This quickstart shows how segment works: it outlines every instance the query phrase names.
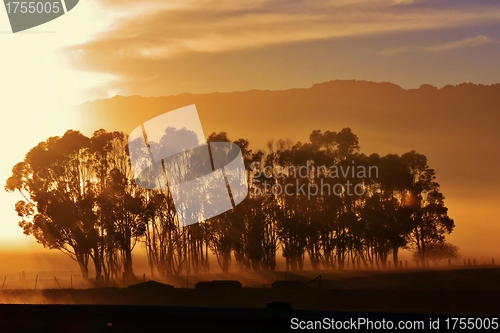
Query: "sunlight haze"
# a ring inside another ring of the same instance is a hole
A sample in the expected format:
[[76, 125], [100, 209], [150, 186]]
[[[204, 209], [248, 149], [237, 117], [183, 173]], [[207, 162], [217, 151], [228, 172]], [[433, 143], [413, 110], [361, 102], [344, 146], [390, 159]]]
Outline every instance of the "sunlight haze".
[[[0, 38], [2, 42], [2, 56], [0, 64], [0, 105], [3, 129], [0, 135], [3, 155], [0, 164], [0, 178], [4, 184], [15, 164], [21, 161], [30, 149], [51, 136], [62, 136], [68, 129], [97, 130], [102, 122], [99, 116], [85, 120], [89, 126], [77, 122], [76, 108], [84, 103], [116, 96], [170, 96], [184, 93], [203, 94], [267, 90], [275, 91], [311, 87], [315, 84], [335, 80], [359, 80], [392, 83], [406, 89], [416, 89], [425, 83], [441, 88], [466, 82], [484, 85], [499, 83], [500, 25], [500, 6], [494, 1], [411, 0], [405, 1], [378, 0], [374, 1], [246, 1], [165, 1], [85, 0], [63, 17], [25, 32], [12, 34], [6, 12], [0, 9]], [[338, 131], [346, 126], [369, 137], [360, 136], [361, 153], [402, 154], [419, 146], [418, 153], [431, 155], [429, 165], [437, 170], [437, 181], [441, 183], [449, 213], [456, 223], [455, 231], [447, 239], [461, 248], [461, 254], [487, 258], [500, 255], [497, 236], [500, 232], [497, 183], [476, 188], [472, 182], [461, 185], [462, 178], [455, 172], [461, 165], [450, 165], [448, 157], [441, 155], [433, 145], [451, 147], [461, 143], [444, 138], [438, 143], [430, 143], [424, 138], [399, 136], [400, 141], [360, 120], [359, 123], [336, 123], [334, 128], [305, 128], [299, 135], [294, 128], [269, 130], [252, 129], [263, 141], [258, 144], [250, 142], [252, 150], [265, 149], [265, 140], [291, 137], [294, 141], [307, 140], [304, 133], [318, 129]], [[21, 195], [0, 191], [0, 249], [36, 251], [43, 248], [32, 237], [23, 235], [14, 206]], [[483, 144], [489, 155], [498, 155], [498, 135]], [[489, 161], [478, 161], [484, 167], [485, 177], [498, 168]], [[244, 120], [240, 118], [229, 121], [228, 128], [217, 128], [231, 135], [231, 121]], [[371, 138], [379, 138], [378, 146], [372, 143]], [[433, 129], [436, 138], [440, 129]], [[128, 121], [125, 114], [120, 121]], [[129, 123], [130, 128], [140, 125]]]

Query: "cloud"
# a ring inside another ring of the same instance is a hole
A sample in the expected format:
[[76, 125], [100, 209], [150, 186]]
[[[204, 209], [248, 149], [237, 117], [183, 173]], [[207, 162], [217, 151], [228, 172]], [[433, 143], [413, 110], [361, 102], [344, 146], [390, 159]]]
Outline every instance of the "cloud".
[[482, 35], [477, 35], [479, 36], [465, 38], [460, 40], [451, 42], [428, 46], [413, 47], [411, 46], [387, 49], [380, 52], [380, 54], [385, 55], [392, 55], [411, 52], [427, 52], [438, 53], [453, 50], [465, 48], [475, 48], [486, 45], [492, 43], [497, 42], [496, 40], [486, 36]]
[[431, 52], [441, 52], [458, 49], [463, 48], [473, 48], [485, 45], [495, 41], [495, 40], [483, 35], [477, 35], [479, 36], [466, 38], [461, 40], [443, 44], [431, 46], [424, 49]]
[[[500, 9], [485, 12], [484, 8], [473, 8], [467, 11], [442, 10], [432, 11], [428, 9], [406, 11], [392, 1], [378, 0], [368, 2], [360, 1], [329, 1], [315, 2], [296, 0], [262, 1], [239, 2], [224, 0], [188, 1], [176, 7], [167, 2], [154, 11], [138, 11], [139, 5], [126, 0], [106, 0], [110, 3], [127, 4], [128, 13], [142, 13], [118, 23], [117, 28], [101, 36], [98, 40], [75, 47], [96, 55], [100, 53], [122, 58], [159, 60], [173, 57], [192, 52], [217, 53], [252, 48], [265, 47], [271, 45], [383, 33], [426, 30], [460, 26], [465, 22], [495, 20], [500, 19]], [[156, 2], [149, 0], [150, 5]]]
[[[222, 0], [192, 0], [178, 1], [156, 0], [133, 1], [127, 0], [98, 0], [103, 12], [109, 11], [118, 17], [113, 28], [98, 35], [91, 41], [66, 48], [63, 52], [73, 67], [96, 73], [106, 73], [120, 76], [129, 88], [135, 84], [146, 87], [140, 80], [159, 75], [155, 82], [164, 86], [173, 80], [172, 69], [180, 77], [193, 80], [193, 75], [187, 71], [200, 71], [197, 81], [209, 76], [208, 72], [215, 56], [228, 60], [228, 64], [240, 68], [238, 56], [246, 52], [265, 52], [294, 45], [307, 48], [308, 43], [321, 43], [326, 47], [336, 41], [341, 42], [351, 40], [351, 45], [367, 38], [385, 38], [383, 55], [414, 51], [416, 47], [411, 34], [416, 33], [426, 34], [441, 31], [459, 30], [465, 27], [483, 26], [489, 22], [496, 24], [500, 19], [500, 6], [481, 0], [470, 5], [466, 4], [443, 6], [451, 0], [438, 0], [434, 2], [423, 0], [404, 1], [386, 0], [260, 0], [246, 1]], [[410, 46], [397, 49], [389, 49], [394, 44], [396, 36], [408, 36]], [[433, 45], [435, 49], [421, 50], [430, 52], [463, 47], [452, 43], [448, 45]], [[380, 45], [366, 46], [366, 51], [374, 57], [379, 56]], [[464, 45], [487, 43], [480, 36], [478, 40], [464, 41]], [[269, 72], [269, 61], [267, 66], [256, 67], [252, 72], [263, 71]], [[304, 55], [303, 63], [307, 68], [308, 57]], [[181, 75], [181, 65], [186, 75]], [[218, 72], [225, 71], [223, 66]]]

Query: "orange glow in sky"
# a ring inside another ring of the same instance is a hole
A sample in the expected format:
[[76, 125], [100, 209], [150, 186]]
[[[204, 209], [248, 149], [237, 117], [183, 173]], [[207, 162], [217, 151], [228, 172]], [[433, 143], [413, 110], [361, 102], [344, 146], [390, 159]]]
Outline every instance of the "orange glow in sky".
[[[417, 88], [426, 82], [438, 87], [465, 82], [495, 84], [500, 76], [498, 57], [500, 50], [500, 5], [485, 0], [458, 4], [451, 1], [351, 1], [248, 1], [243, 3], [232, 1], [165, 1], [85, 0], [65, 16], [25, 32], [12, 35], [5, 11], [0, 10], [0, 38], [2, 45], [0, 68], [0, 106], [3, 129], [0, 133], [2, 157], [0, 161], [0, 181], [5, 182], [15, 164], [21, 160], [29, 149], [50, 136], [61, 135], [69, 128], [78, 128], [75, 118], [75, 107], [83, 102], [120, 95], [165, 96], [186, 92], [205, 93], [266, 89], [275, 90], [309, 87], [316, 83], [339, 79], [353, 79], [394, 83], [406, 88]], [[450, 215], [456, 222], [456, 229], [449, 239], [467, 254], [487, 256], [500, 253], [498, 242], [499, 194], [490, 192], [483, 197], [474, 197], [481, 189], [460, 186], [460, 179], [446, 174], [461, 166], [447, 164], [446, 156], [429, 160], [431, 167], [436, 167]], [[32, 237], [26, 237], [18, 226], [14, 205], [21, 196], [0, 191], [0, 246], [12, 249], [36, 249], [37, 245]], [[405, 143], [391, 141], [384, 148], [372, 146], [361, 137], [362, 152], [401, 153], [414, 149], [415, 140]], [[483, 144], [498, 152], [498, 136]], [[491, 161], [483, 161], [486, 175], [497, 168]], [[327, 129], [336, 130], [350, 126], [356, 134], [356, 123]], [[442, 145], [457, 145], [443, 138]], [[418, 152], [427, 154], [425, 147]], [[386, 133], [374, 133], [382, 137]]]

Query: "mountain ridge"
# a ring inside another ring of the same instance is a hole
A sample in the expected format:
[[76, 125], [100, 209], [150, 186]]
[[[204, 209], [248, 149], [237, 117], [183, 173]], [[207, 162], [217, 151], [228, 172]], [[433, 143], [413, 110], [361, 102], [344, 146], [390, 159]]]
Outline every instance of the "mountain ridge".
[[388, 86], [403, 91], [420, 91], [424, 90], [429, 91], [438, 91], [467, 88], [498, 88], [500, 92], [500, 83], [497, 83], [488, 85], [469, 82], [463, 82], [455, 85], [449, 84], [445, 85], [440, 88], [429, 84], [423, 83], [417, 88], [403, 88], [397, 84], [385, 81], [378, 82], [362, 80], [332, 80], [328, 81], [317, 83], [305, 88], [292, 88], [272, 90], [270, 89], [257, 89], [229, 91], [215, 91], [207, 93], [196, 93], [184, 92], [177, 94], [154, 96], [130, 95], [127, 96], [123, 95], [118, 95], [108, 98], [103, 98], [90, 101], [86, 101], [80, 104], [80, 107], [85, 107], [85, 105], [105, 100], [108, 100], [118, 98], [131, 98], [135, 97], [148, 98], [169, 98], [178, 97], [186, 95], [194, 95], [203, 96], [217, 94], [230, 94], [237, 93], [260, 92], [276, 92], [291, 91], [304, 90], [316, 88], [320, 88], [326, 86], [332, 86], [338, 84], [348, 84], [353, 83], [358, 84], [364, 84], [382, 86]]

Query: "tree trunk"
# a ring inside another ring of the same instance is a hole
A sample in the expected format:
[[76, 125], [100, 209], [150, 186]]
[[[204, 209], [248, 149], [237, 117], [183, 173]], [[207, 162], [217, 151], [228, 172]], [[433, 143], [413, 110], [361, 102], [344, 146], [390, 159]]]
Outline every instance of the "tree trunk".
[[129, 280], [133, 279], [134, 275], [132, 261], [132, 251], [129, 249], [125, 249], [124, 252], [124, 269], [125, 277], [128, 281]]
[[95, 280], [96, 284], [100, 284], [101, 282], [101, 275], [102, 269], [101, 271], [101, 266], [100, 262], [96, 261], [94, 261], [95, 273]]
[[86, 281], [88, 281], [89, 277], [88, 274], [89, 274], [87, 265], [83, 262], [84, 261], [79, 259], [77, 260], [82, 276], [82, 278]]
[[398, 268], [399, 261], [398, 258], [398, 252], [399, 248], [397, 247], [393, 247], [393, 256], [394, 268]]

